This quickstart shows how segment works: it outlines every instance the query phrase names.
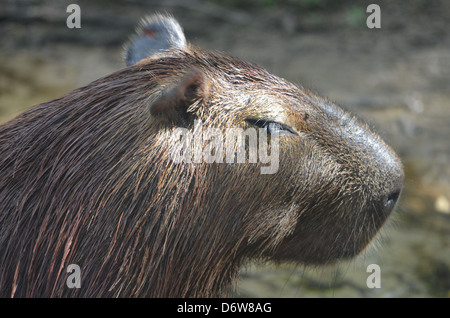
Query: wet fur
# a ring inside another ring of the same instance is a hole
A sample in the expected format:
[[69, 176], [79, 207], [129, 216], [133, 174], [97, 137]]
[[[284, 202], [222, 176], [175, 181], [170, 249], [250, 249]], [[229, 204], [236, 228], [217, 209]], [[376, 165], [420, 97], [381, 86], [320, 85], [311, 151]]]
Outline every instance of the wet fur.
[[[257, 66], [226, 55], [192, 48], [145, 60], [107, 76], [57, 99], [37, 106], [0, 127], [0, 265], [0, 297], [200, 297], [223, 296], [237, 276], [240, 266], [248, 259], [262, 258], [321, 264], [356, 255], [369, 243], [387, 217], [383, 214], [365, 213], [374, 193], [387, 185], [387, 172], [374, 159], [375, 154], [350, 136], [350, 131], [320, 107], [330, 102], [301, 87], [297, 87]], [[261, 118], [272, 116], [274, 106], [282, 118], [287, 118], [299, 134], [298, 138], [281, 137], [280, 171], [273, 175], [261, 175], [258, 164], [175, 164], [170, 158], [173, 130], [180, 126], [192, 129], [193, 119], [201, 119], [205, 127], [249, 127], [245, 120], [249, 116]], [[206, 83], [186, 111], [177, 110], [169, 117], [152, 114], [152, 107], [167, 89], [193, 70], [200, 70]], [[81, 267], [81, 289], [68, 289], [66, 267], [73, 263]], [[360, 125], [366, 134], [373, 134], [366, 126], [349, 117], [351, 122]]]

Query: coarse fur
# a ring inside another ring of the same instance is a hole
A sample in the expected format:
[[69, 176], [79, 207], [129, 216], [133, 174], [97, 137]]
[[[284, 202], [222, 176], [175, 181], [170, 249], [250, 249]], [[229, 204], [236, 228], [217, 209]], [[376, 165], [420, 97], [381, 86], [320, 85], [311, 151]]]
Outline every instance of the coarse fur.
[[[326, 264], [357, 255], [374, 237], [392, 210], [392, 201], [397, 201], [403, 177], [402, 165], [394, 152], [365, 125], [329, 101], [302, 87], [296, 86], [255, 65], [227, 55], [189, 47], [155, 55], [73, 91], [58, 99], [36, 106], [0, 127], [0, 297], [223, 297], [237, 276], [240, 266], [248, 259], [266, 259], [313, 264]], [[250, 128], [249, 118], [280, 122], [291, 127], [296, 135], [280, 135], [280, 168], [276, 174], [260, 174], [261, 164], [194, 163], [175, 163], [171, 158], [176, 127], [193, 128], [194, 120], [201, 120], [204, 127], [215, 127], [221, 130], [231, 127]], [[78, 264], [81, 269], [81, 288], [67, 288], [68, 264]]]

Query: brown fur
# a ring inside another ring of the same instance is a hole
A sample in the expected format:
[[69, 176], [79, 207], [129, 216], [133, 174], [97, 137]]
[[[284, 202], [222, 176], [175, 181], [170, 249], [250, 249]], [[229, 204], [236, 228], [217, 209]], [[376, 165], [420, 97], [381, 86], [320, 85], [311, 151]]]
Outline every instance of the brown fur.
[[[118, 71], [57, 99], [37, 106], [0, 127], [0, 296], [29, 297], [207, 297], [224, 295], [237, 275], [240, 266], [245, 260], [261, 258], [310, 264], [323, 264], [355, 256], [371, 241], [389, 214], [380, 204], [390, 193], [399, 191], [403, 174], [401, 164], [391, 149], [364, 125], [328, 101], [301, 87], [297, 87], [255, 65], [224, 55], [192, 48], [163, 54]], [[259, 164], [175, 164], [169, 155], [173, 142], [172, 133], [177, 126], [192, 129], [194, 119], [202, 119], [204, 127], [248, 127], [247, 118], [272, 118], [273, 116], [295, 130], [298, 136], [280, 136], [280, 169], [273, 175], [261, 175]], [[69, 289], [66, 285], [68, 264], [78, 264], [81, 268], [81, 289]]]

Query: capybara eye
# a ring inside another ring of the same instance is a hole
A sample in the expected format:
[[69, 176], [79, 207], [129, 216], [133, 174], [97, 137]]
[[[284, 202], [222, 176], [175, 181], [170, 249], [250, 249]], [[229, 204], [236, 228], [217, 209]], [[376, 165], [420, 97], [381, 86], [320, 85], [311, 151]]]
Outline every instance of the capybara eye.
[[298, 135], [298, 134], [294, 129], [289, 126], [285, 124], [279, 123], [279, 122], [262, 119], [259, 119], [249, 118], [245, 121], [250, 124], [267, 130], [271, 135], [276, 134]]

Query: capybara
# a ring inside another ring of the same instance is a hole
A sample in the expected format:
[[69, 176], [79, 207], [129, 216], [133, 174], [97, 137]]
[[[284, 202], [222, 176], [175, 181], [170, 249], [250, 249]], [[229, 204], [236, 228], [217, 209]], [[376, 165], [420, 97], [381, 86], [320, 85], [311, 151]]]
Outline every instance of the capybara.
[[[403, 180], [402, 164], [394, 151], [363, 123], [331, 102], [306, 89], [271, 74], [261, 67], [222, 53], [206, 51], [188, 44], [162, 47], [141, 60], [130, 60], [130, 65], [59, 98], [33, 107], [0, 127], [0, 297], [215, 297], [228, 295], [243, 262], [254, 260], [286, 261], [312, 265], [328, 264], [357, 255], [371, 242], [392, 211], [401, 191]], [[201, 121], [203, 128], [214, 128], [223, 133], [231, 127], [246, 129], [255, 128], [270, 135], [268, 147], [278, 138], [279, 154], [278, 170], [274, 173], [261, 174], [262, 162], [175, 162], [172, 155], [176, 142], [175, 132], [179, 127], [193, 132], [195, 121]], [[68, 281], [70, 264], [79, 266], [80, 285], [73, 287]]]

